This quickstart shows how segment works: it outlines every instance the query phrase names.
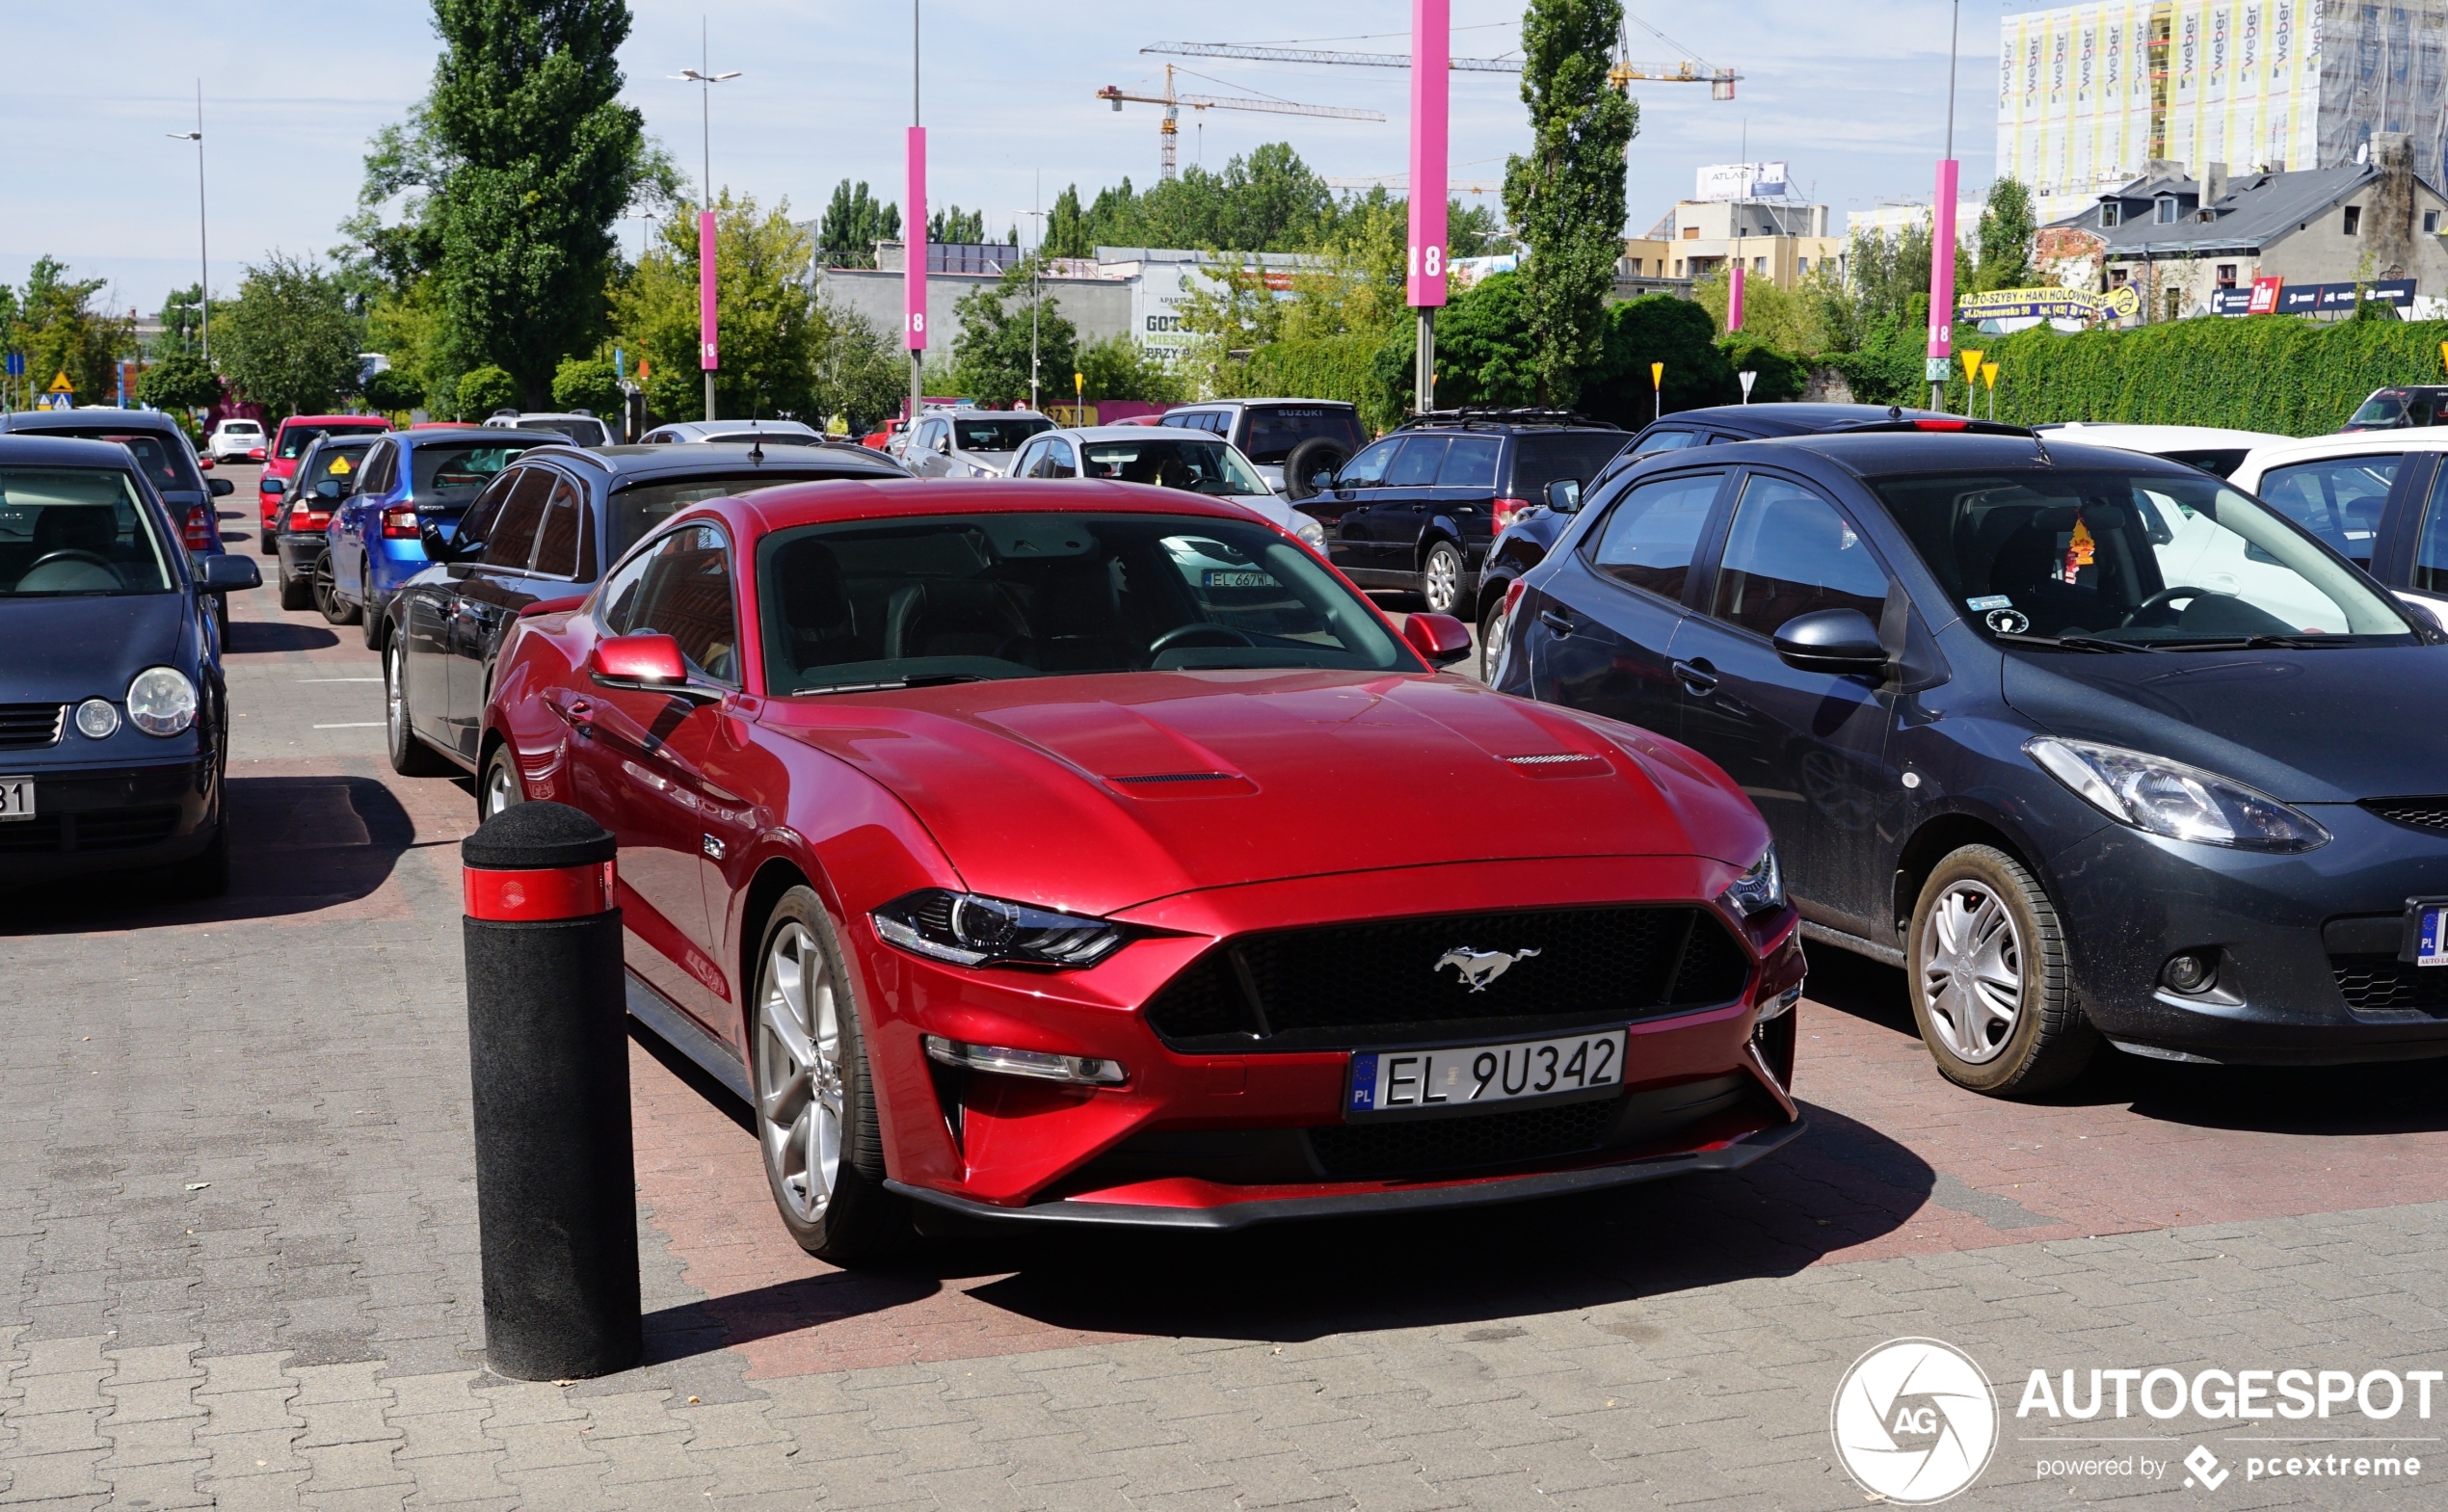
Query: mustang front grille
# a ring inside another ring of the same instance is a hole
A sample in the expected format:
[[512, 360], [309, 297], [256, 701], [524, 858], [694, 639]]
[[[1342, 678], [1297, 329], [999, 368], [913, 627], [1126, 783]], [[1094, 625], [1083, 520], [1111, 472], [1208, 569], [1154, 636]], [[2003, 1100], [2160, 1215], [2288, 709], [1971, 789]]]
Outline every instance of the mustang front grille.
[[1189, 1049], [1280, 1049], [1413, 1044], [1646, 1019], [1733, 1001], [1748, 983], [1750, 960], [1711, 910], [1688, 905], [1538, 910], [1382, 920], [1244, 935], [1209, 950], [1157, 993], [1146, 1010], [1151, 1024], [1169, 1045]]
[[0, 703], [0, 749], [40, 749], [57, 745], [62, 736], [67, 705], [60, 703]]
[[1317, 1163], [1331, 1180], [1362, 1180], [1473, 1170], [1477, 1168], [1551, 1159], [1598, 1151], [1620, 1108], [1619, 1101], [1594, 1101], [1556, 1106], [1467, 1117], [1358, 1124], [1317, 1127], [1307, 1130]]

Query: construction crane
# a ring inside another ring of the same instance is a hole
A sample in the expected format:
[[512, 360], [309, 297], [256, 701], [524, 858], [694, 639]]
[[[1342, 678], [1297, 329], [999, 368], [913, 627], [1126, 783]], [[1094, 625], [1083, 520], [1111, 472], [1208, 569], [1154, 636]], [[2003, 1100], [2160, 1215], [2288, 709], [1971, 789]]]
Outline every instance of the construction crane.
[[1110, 85], [1097, 91], [1097, 97], [1110, 101], [1118, 114], [1126, 101], [1163, 105], [1165, 109], [1159, 127], [1161, 150], [1160, 179], [1171, 182], [1176, 176], [1178, 112], [1180, 108], [1235, 110], [1384, 122], [1387, 118], [1380, 111], [1305, 104], [1273, 99], [1177, 93], [1174, 85], [1175, 66], [1167, 64], [1164, 90], [1161, 95], [1131, 93]]
[[[1358, 177], [1331, 176], [1324, 179], [1329, 188], [1363, 190], [1377, 187], [1400, 190], [1407, 186], [1408, 172], [1394, 173]], [[1503, 183], [1470, 182], [1449, 182], [1448, 189], [1452, 194], [1490, 194], [1503, 192]]]
[[[1629, 29], [1634, 23], [1672, 46], [1671, 40], [1629, 14], [1619, 29], [1615, 58], [1608, 73], [1609, 84], [1622, 92], [1633, 80], [1710, 84], [1713, 99], [1733, 100], [1740, 76], [1733, 68], [1714, 67], [1702, 60], [1685, 59], [1670, 63], [1634, 61]], [[1162, 42], [1142, 48], [1142, 53], [1228, 58], [1248, 61], [1408, 68], [1411, 61], [1408, 54], [1358, 52], [1210, 42]], [[1521, 72], [1524, 61], [1517, 58], [1450, 58], [1449, 65], [1452, 71]]]

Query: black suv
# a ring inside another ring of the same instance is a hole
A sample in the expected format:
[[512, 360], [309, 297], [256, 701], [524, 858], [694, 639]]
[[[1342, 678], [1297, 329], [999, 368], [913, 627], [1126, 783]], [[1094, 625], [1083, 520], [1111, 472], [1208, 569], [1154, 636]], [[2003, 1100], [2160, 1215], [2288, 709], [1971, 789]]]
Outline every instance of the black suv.
[[1622, 429], [1555, 409], [1439, 411], [1415, 417], [1344, 464], [1325, 490], [1293, 505], [1318, 520], [1326, 532], [1330, 561], [1362, 589], [1414, 591], [1432, 612], [1469, 617], [1478, 597], [1482, 568], [1492, 543], [1513, 516], [1547, 495], [1551, 482], [1593, 478], [1632, 438]]
[[1819, 434], [1911, 419], [1943, 418], [1934, 411], [1868, 405], [1821, 403], [1780, 403], [1716, 407], [1681, 411], [1672, 420], [1661, 419], [1644, 430], [1610, 462], [1591, 475], [1557, 477], [1501, 526], [1479, 577], [1479, 637], [1482, 677], [1490, 676], [1498, 663], [1505, 635], [1506, 600], [1510, 587], [1543, 560], [1578, 508], [1579, 497], [1644, 457], [1666, 451], [1786, 436]]

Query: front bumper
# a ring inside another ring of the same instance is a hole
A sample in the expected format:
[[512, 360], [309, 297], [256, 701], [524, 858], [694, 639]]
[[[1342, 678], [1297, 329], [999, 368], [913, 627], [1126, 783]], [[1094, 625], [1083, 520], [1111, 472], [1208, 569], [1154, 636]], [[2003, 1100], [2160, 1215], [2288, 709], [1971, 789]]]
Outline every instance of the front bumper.
[[[2052, 861], [2054, 901], [2065, 923], [2083, 1007], [2094, 1025], [2114, 1043], [2140, 1053], [2237, 1064], [2335, 1064], [2448, 1055], [2448, 968], [2419, 968], [2395, 962], [2408, 900], [2448, 897], [2448, 835], [2410, 829], [2349, 805], [2303, 806], [2334, 836], [2328, 844], [2298, 856], [2260, 855], [2163, 839], [2118, 825], [2106, 826]], [[2181, 952], [2214, 952], [2218, 970], [2209, 989], [2178, 994], [2160, 980], [2168, 959]]]
[[[0, 822], [0, 889], [36, 885], [69, 877], [168, 864], [190, 859], [207, 848], [220, 822], [221, 791], [217, 760], [190, 758], [178, 762], [110, 768], [19, 766], [35, 774], [38, 798], [35, 818]], [[10, 768], [7, 753], [0, 753], [0, 768]]]
[[[1094, 969], [1056, 973], [945, 967], [884, 946], [864, 916], [851, 920], [850, 943], [862, 966], [889, 1168], [913, 1199], [950, 1211], [1009, 1218], [1219, 1228], [1290, 1217], [1492, 1203], [1739, 1165], [1776, 1146], [1799, 1116], [1789, 1095], [1791, 1024], [1761, 1025], [1761, 1007], [1798, 991], [1803, 964], [1793, 914], [1774, 915], [1765, 931], [1733, 927], [1743, 961], [1734, 996], [1688, 1009], [1632, 1011], [1623, 1081], [1610, 1093], [1459, 1115], [1345, 1122], [1352, 1049], [1385, 1045], [1500, 1044], [1573, 1032], [1533, 1017], [1537, 999], [1523, 1001], [1521, 1021], [1495, 1017], [1430, 1040], [1381, 1028], [1326, 1046], [1313, 1032], [1237, 1049], [1207, 1034], [1190, 1047], [1159, 1037], [1144, 1008], [1222, 939], [1376, 921], [1408, 901], [1401, 917], [1616, 906], [1690, 909], [1733, 880], [1722, 863], [1678, 857], [1426, 867], [1231, 888], [1172, 898], [1125, 915], [1146, 933]], [[1114, 1059], [1129, 1071], [1126, 1085], [1089, 1089], [949, 1068], [926, 1059], [920, 1040], [929, 1033], [967, 1043]]]

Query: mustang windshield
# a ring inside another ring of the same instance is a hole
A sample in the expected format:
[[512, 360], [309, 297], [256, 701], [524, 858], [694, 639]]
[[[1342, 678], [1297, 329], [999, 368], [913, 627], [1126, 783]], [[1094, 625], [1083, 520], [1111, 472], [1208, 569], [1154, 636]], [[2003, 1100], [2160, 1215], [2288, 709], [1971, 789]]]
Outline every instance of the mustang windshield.
[[1366, 602], [1341, 584], [1310, 551], [1260, 521], [1139, 515], [999, 514], [827, 524], [778, 533], [762, 544], [758, 564], [770, 687], [803, 693], [870, 690], [937, 682], [1134, 671], [1303, 668], [1410, 672], [1418, 665]]
[[2159, 470], [2083, 470], [2037, 466], [2028, 469], [1874, 480], [1876, 490], [1966, 619], [1993, 637], [2083, 650], [2182, 650], [2264, 642], [2315, 646], [2412, 642], [2413, 628], [2385, 596], [2272, 509], [2211, 476], [2174, 476]]
[[125, 472], [106, 468], [0, 467], [0, 597], [115, 595], [169, 592], [174, 585], [152, 510], [138, 494], [133, 479]]

